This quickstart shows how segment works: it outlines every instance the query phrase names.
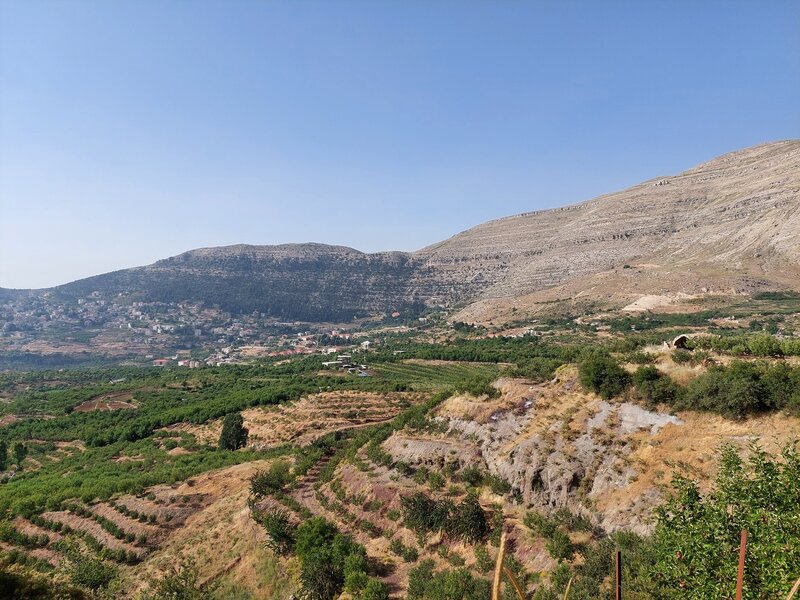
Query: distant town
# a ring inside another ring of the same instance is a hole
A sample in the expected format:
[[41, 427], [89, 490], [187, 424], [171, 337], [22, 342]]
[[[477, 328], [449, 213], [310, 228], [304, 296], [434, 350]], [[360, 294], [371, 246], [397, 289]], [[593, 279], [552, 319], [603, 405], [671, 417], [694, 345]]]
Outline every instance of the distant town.
[[429, 316], [407, 315], [395, 310], [383, 317], [349, 324], [313, 324], [297, 322], [279, 322], [262, 313], [233, 315], [218, 308], [192, 303], [141, 302], [120, 295], [109, 298], [96, 291], [88, 295], [78, 299], [58, 297], [55, 293], [15, 298], [0, 303], [0, 350], [8, 355], [67, 356], [100, 356], [160, 367], [171, 366], [194, 368], [238, 363], [265, 357], [287, 357], [316, 353], [331, 356], [323, 365], [331, 369], [340, 369], [365, 376], [368, 370], [348, 353], [349, 349], [367, 350], [375, 342], [370, 336], [401, 333], [429, 325]]

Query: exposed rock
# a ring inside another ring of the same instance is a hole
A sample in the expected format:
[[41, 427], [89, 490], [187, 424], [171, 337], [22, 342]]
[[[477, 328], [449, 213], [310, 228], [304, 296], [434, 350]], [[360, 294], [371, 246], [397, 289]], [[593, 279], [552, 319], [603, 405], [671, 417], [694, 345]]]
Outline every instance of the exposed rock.
[[660, 497], [657, 493], [640, 494], [598, 511], [594, 501], [626, 489], [638, 475], [635, 466], [629, 462], [630, 455], [644, 441], [635, 439], [636, 435], [655, 436], [667, 425], [681, 426], [681, 420], [674, 416], [647, 410], [630, 403], [611, 404], [596, 397], [573, 389], [574, 377], [564, 371], [553, 383], [533, 389], [513, 380], [503, 380], [504, 396], [498, 401], [453, 399], [440, 410], [437, 420], [447, 427], [447, 432], [438, 436], [395, 433], [383, 446], [397, 460], [438, 469], [449, 463], [478, 466], [507, 481], [524, 503], [542, 510], [566, 508], [593, 518], [598, 525], [610, 531], [625, 528], [645, 532], [650, 526], [645, 517]]
[[[454, 305], [479, 302], [461, 317], [476, 320], [502, 304], [501, 300], [554, 290], [550, 296], [533, 298], [528, 304], [560, 298], [614, 301], [621, 307], [645, 296], [669, 303], [678, 293], [697, 294], [710, 289], [731, 293], [749, 293], [765, 289], [800, 288], [800, 140], [791, 140], [757, 146], [723, 156], [667, 179], [660, 177], [619, 192], [563, 208], [532, 212], [485, 223], [414, 253], [390, 252], [368, 254], [346, 247], [317, 244], [293, 244], [274, 246], [237, 246], [198, 249], [139, 268], [123, 270], [78, 281], [50, 290], [68, 296], [82, 296], [98, 289], [111, 295], [126, 292], [148, 301], [202, 301], [236, 313], [257, 311], [280, 318], [324, 321], [382, 312], [413, 303]], [[26, 292], [0, 290], [0, 296], [16, 297]], [[652, 299], [632, 306], [646, 306]]]

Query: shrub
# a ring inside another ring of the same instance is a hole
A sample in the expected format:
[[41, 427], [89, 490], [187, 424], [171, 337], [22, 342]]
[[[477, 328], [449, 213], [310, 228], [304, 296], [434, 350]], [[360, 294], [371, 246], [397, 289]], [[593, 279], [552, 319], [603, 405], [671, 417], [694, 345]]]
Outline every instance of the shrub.
[[677, 364], [685, 364], [692, 361], [692, 352], [685, 349], [679, 348], [672, 351], [671, 356], [672, 360]]
[[425, 535], [429, 533], [446, 529], [455, 507], [451, 501], [447, 500], [438, 501], [429, 497], [424, 492], [416, 492], [411, 495], [402, 499], [405, 525], [420, 535]]
[[400, 539], [394, 538], [390, 544], [390, 550], [395, 554], [402, 557], [405, 562], [415, 562], [418, 558], [418, 553], [416, 549], [405, 545]]
[[250, 493], [253, 498], [260, 498], [281, 491], [292, 479], [289, 463], [284, 460], [279, 460], [274, 462], [270, 465], [269, 469], [256, 472], [250, 479]]
[[692, 381], [684, 395], [684, 400], [680, 403], [681, 407], [713, 411], [730, 418], [740, 419], [752, 412], [770, 407], [769, 391], [762, 379], [762, 373], [756, 365], [740, 361], [734, 361], [727, 367], [713, 366], [704, 374]]
[[460, 477], [463, 482], [471, 486], [475, 487], [479, 486], [483, 482], [484, 476], [483, 472], [478, 468], [473, 466], [469, 466], [462, 469], [460, 473]]
[[583, 387], [600, 395], [603, 399], [608, 400], [623, 393], [630, 382], [630, 375], [609, 355], [601, 353], [594, 353], [579, 364], [579, 380]]
[[408, 600], [484, 600], [490, 596], [490, 585], [487, 580], [476, 578], [466, 569], [445, 570], [434, 573], [434, 563], [430, 560], [425, 560], [409, 573]]
[[254, 518], [266, 531], [268, 538], [267, 545], [277, 554], [284, 555], [291, 551], [295, 543], [296, 529], [290, 520], [288, 513], [284, 510], [277, 508], [272, 508], [253, 514]]
[[449, 532], [467, 542], [474, 543], [485, 540], [489, 531], [489, 527], [483, 510], [478, 501], [477, 495], [469, 494], [457, 507], [451, 519], [451, 523], [448, 528]]
[[546, 540], [545, 545], [551, 557], [557, 560], [571, 560], [574, 555], [575, 548], [570, 540], [569, 536], [559, 525], [559, 521], [554, 518], [548, 518], [538, 513], [530, 512], [525, 515], [524, 524]]
[[495, 565], [489, 555], [488, 551], [484, 545], [479, 545], [475, 547], [476, 565], [477, 570], [483, 573], [491, 571]]
[[361, 595], [361, 600], [388, 600], [389, 596], [389, 588], [387, 584], [376, 579], [370, 579], [365, 586]]
[[637, 369], [633, 376], [633, 381], [637, 394], [650, 406], [654, 406], [662, 403], [672, 405], [677, 399], [679, 387], [667, 376], [662, 373], [654, 366], [642, 366]]
[[440, 473], [435, 471], [431, 471], [428, 476], [428, 484], [431, 489], [435, 491], [440, 490], [443, 486], [445, 482], [445, 477]]
[[504, 495], [510, 492], [512, 488], [509, 482], [498, 476], [487, 474], [484, 479], [484, 483], [489, 486], [492, 492], [499, 495]]
[[189, 562], [180, 566], [173, 572], [169, 572], [160, 579], [150, 583], [150, 590], [143, 596], [143, 600], [159, 600], [168, 598], [175, 600], [202, 600], [208, 597], [208, 594], [200, 589], [199, 572], [193, 563]]

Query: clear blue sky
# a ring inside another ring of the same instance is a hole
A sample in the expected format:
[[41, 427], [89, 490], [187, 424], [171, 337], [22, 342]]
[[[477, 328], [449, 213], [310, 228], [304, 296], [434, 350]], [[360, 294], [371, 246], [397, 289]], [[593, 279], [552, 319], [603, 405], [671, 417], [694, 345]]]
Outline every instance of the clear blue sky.
[[0, 287], [41, 287], [115, 269], [144, 264], [191, 248], [238, 243], [266, 244], [313, 241], [348, 245], [365, 251], [418, 249], [490, 218], [581, 201], [649, 178], [680, 171], [725, 152], [770, 140], [800, 137], [800, 1], [519, 2], [391, 1], [325, 2], [77, 1], [1, 0], [0, 5]]

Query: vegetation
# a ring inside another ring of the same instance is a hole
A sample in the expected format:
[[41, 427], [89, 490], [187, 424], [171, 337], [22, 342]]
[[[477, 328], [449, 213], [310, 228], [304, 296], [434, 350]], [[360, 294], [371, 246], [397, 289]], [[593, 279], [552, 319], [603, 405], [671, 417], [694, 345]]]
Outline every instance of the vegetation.
[[248, 431], [243, 425], [243, 419], [241, 415], [237, 413], [225, 415], [219, 441], [219, 448], [225, 450], [237, 450], [246, 446], [248, 435]]
[[610, 355], [600, 352], [594, 352], [579, 363], [579, 381], [585, 388], [598, 394], [605, 400], [609, 400], [614, 397], [622, 394], [630, 383], [630, 376]]
[[265, 529], [268, 539], [267, 545], [275, 552], [280, 555], [285, 555], [289, 553], [293, 550], [295, 544], [297, 533], [296, 528], [291, 521], [288, 511], [278, 508], [265, 509], [267, 510], [256, 511], [253, 516], [256, 521]]
[[360, 592], [368, 583], [366, 555], [364, 548], [352, 541], [350, 537], [339, 533], [335, 526], [319, 517], [315, 517], [301, 524], [297, 530], [296, 551], [301, 567], [301, 579], [304, 595], [312, 600], [330, 600], [339, 595], [346, 585], [349, 592]]
[[402, 499], [404, 518], [404, 524], [421, 536], [440, 531], [455, 539], [460, 539], [470, 543], [476, 543], [485, 539], [489, 532], [489, 526], [484, 512], [475, 495], [470, 494], [458, 505], [447, 499], [437, 500], [420, 491]]
[[250, 479], [251, 488], [251, 497], [258, 499], [275, 493], [280, 491], [291, 482], [293, 478], [289, 462], [284, 460], [277, 460], [266, 470], [256, 472]]
[[435, 566], [433, 560], [425, 560], [410, 572], [407, 598], [411, 600], [483, 600], [490, 597], [490, 584], [488, 580], [475, 577], [465, 568], [435, 571]]
[[[46, 572], [72, 598], [91, 588], [96, 597], [113, 597], [119, 574], [158, 544], [157, 538], [137, 537], [125, 523], [99, 515], [93, 504], [107, 500], [121, 515], [158, 526], [170, 516], [118, 500], [120, 494], [145, 494], [152, 485], [184, 482], [200, 473], [249, 461], [270, 459], [269, 466], [250, 477], [251, 515], [266, 533], [270, 551], [295, 563], [305, 598], [327, 600], [345, 592], [358, 600], [387, 598], [386, 566], [372, 563], [357, 540], [386, 538], [395, 563], [411, 563], [408, 598], [445, 600], [488, 597], [487, 575], [494, 565], [487, 544], [497, 544], [502, 522], [500, 506], [482, 508], [477, 495], [484, 486], [502, 497], [513, 492], [508, 481], [450, 459], [439, 468], [418, 468], [396, 461], [381, 445], [396, 431], [441, 435], [443, 427], [429, 412], [453, 393], [496, 396], [495, 378], [507, 374], [542, 381], [564, 363], [578, 364], [581, 385], [605, 398], [638, 399], [647, 406], [712, 411], [733, 419], [776, 409], [800, 413], [800, 367], [782, 357], [797, 354], [796, 339], [771, 335], [762, 331], [693, 338], [671, 359], [704, 367], [692, 382], [679, 386], [657, 366], [641, 344], [662, 330], [655, 328], [604, 342], [578, 343], [575, 337], [474, 338], [475, 328], [463, 328], [452, 343], [427, 344], [391, 339], [369, 355], [371, 377], [321, 375], [321, 356], [299, 358], [285, 364], [264, 363], [187, 371], [123, 368], [73, 369], [62, 372], [0, 373], [0, 392], [11, 401], [0, 404], [0, 414], [20, 418], [0, 428], [0, 472], [18, 466], [0, 485], [0, 541], [13, 548], [0, 554], [0, 583], [12, 590], [48, 588], [38, 574]], [[645, 538], [624, 532], [605, 537], [585, 520], [560, 510], [549, 514], [529, 513], [524, 521], [533, 536], [540, 537], [559, 566], [538, 584], [537, 600], [560, 598], [572, 576], [571, 599], [606, 598], [615, 547], [624, 551], [628, 598], [689, 598], [726, 597], [741, 527], [751, 532], [746, 599], [784, 597], [800, 559], [797, 555], [798, 458], [791, 447], [778, 459], [755, 449], [746, 463], [728, 448], [715, 489], [703, 496], [689, 480], [676, 478], [673, 497], [657, 512], [655, 535]], [[245, 448], [248, 436], [241, 414], [247, 408], [288, 402], [307, 394], [340, 390], [383, 392], [406, 390], [423, 391], [427, 400], [406, 406], [393, 420], [331, 433], [302, 448], [288, 445], [260, 451]], [[423, 487], [403, 500], [400, 512], [381, 495], [350, 487], [339, 467], [349, 462], [360, 476], [414, 477]], [[216, 597], [208, 587], [201, 589], [195, 567], [186, 564], [151, 584], [149, 597]], [[88, 519], [135, 550], [111, 550], [98, 539], [40, 516], [46, 510], [66, 510]], [[313, 515], [296, 490], [314, 480], [317, 500], [336, 515], [338, 526]], [[178, 424], [202, 424], [218, 418], [224, 423], [218, 444], [200, 442]], [[81, 404], [105, 395], [125, 393], [135, 408], [82, 412]], [[404, 544], [401, 524], [441, 548], [441, 569], [429, 561], [432, 546]], [[59, 535], [26, 535], [16, 518], [20, 516]], [[67, 559], [59, 571], [30, 554], [45, 555], [44, 547]], [[718, 352], [738, 357], [726, 366], [712, 364]], [[476, 561], [470, 562], [470, 550], [452, 549], [462, 543], [473, 547]], [[631, 376], [621, 365], [623, 361], [637, 365]], [[658, 359], [659, 367], [675, 367], [668, 359]]]
[[728, 366], [713, 366], [693, 381], [683, 394], [679, 396], [676, 407], [717, 412], [729, 418], [740, 419], [750, 413], [770, 410], [785, 409], [795, 412], [800, 411], [800, 367], [793, 368], [782, 362], [775, 364], [734, 361]]
[[142, 600], [160, 600], [164, 599], [177, 600], [204, 600], [208, 598], [211, 590], [207, 587], [201, 589], [199, 572], [194, 562], [188, 561], [178, 565], [159, 579], [151, 581], [147, 592], [143, 595]]
[[657, 523], [654, 539], [658, 557], [655, 568], [664, 587], [673, 592], [673, 597], [691, 600], [713, 597], [733, 597], [738, 563], [738, 551], [741, 529], [748, 530], [747, 567], [745, 572], [744, 599], [782, 598], [799, 574], [800, 562], [800, 478], [800, 454], [794, 445], [785, 446], [780, 460], [770, 456], [756, 445], [751, 445], [747, 463], [733, 446], [724, 447], [719, 471], [713, 491], [704, 497], [694, 481], [678, 476], [673, 483], [675, 492], [669, 501], [656, 511]]
[[[548, 517], [531, 513], [525, 518], [526, 525], [545, 539], [551, 555], [563, 561], [553, 573], [548, 584], [541, 587], [533, 597], [537, 600], [561, 599], [571, 577], [570, 600], [590, 600], [607, 597], [609, 591], [603, 582], [613, 579], [614, 553], [617, 548], [623, 553], [625, 596], [632, 598], [658, 598], [664, 600], [705, 600], [709, 598], [733, 598], [736, 583], [741, 529], [748, 530], [748, 538], [743, 598], [750, 600], [763, 600], [785, 597], [800, 572], [800, 546], [796, 542], [800, 533], [800, 456], [795, 445], [785, 446], [779, 458], [771, 456], [753, 444], [746, 462], [732, 445], [722, 449], [720, 470], [713, 488], [705, 497], [701, 494], [696, 483], [682, 476], [675, 476], [671, 498], [655, 511], [656, 527], [652, 537], [642, 537], [629, 532], [620, 532], [607, 537], [594, 532], [586, 543], [575, 545], [570, 540], [570, 533], [587, 530], [587, 523], [564, 512]], [[582, 561], [568, 562], [575, 553], [581, 553]]]
[[633, 381], [637, 394], [648, 406], [652, 408], [659, 404], [666, 404], [670, 405], [675, 404], [679, 396], [680, 391], [678, 387], [671, 379], [655, 367], [647, 365], [639, 367], [633, 375]]

